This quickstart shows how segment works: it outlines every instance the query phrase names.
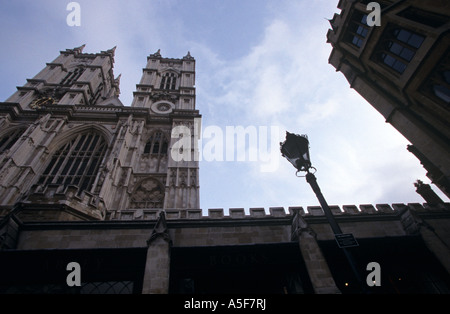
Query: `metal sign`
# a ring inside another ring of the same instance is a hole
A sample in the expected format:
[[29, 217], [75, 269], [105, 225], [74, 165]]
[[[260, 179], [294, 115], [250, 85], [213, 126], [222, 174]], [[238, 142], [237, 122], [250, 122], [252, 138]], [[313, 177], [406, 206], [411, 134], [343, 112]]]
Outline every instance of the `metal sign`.
[[349, 233], [350, 234], [337, 234], [336, 233], [335, 238], [340, 248], [345, 248], [350, 247], [359, 246], [359, 245], [353, 234]]

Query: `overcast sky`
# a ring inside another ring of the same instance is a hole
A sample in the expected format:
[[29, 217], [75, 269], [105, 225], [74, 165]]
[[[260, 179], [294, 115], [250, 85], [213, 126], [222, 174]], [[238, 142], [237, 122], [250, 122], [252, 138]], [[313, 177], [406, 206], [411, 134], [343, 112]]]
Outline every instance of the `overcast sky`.
[[[330, 205], [425, 202], [416, 192], [413, 183], [418, 179], [430, 183], [420, 163], [406, 148], [408, 141], [390, 125], [386, 123], [383, 117], [357, 93], [352, 90], [342, 74], [336, 71], [327, 61], [332, 47], [326, 43], [326, 34], [329, 27], [328, 19], [338, 12], [336, 0], [213, 0], [77, 1], [81, 7], [81, 26], [68, 26], [66, 22], [68, 1], [12, 1], [0, 0], [1, 57], [0, 100], [4, 101], [20, 86], [58, 56], [60, 51], [86, 44], [84, 52], [95, 53], [117, 46], [114, 69], [115, 76], [121, 73], [121, 100], [127, 107], [131, 104], [133, 92], [141, 77], [147, 56], [161, 49], [162, 57], [181, 58], [189, 51], [196, 60], [196, 78], [197, 108], [202, 115], [202, 131], [222, 130], [224, 141], [224, 157], [233, 140], [226, 133], [227, 126], [257, 130], [258, 144], [246, 145], [246, 149], [255, 153], [257, 160], [237, 161], [237, 155], [229, 161], [212, 161], [203, 159], [200, 163], [200, 208], [243, 208], [264, 207], [315, 206], [319, 204], [314, 194], [304, 178], [297, 178], [293, 166], [279, 154], [279, 142], [284, 140], [285, 131], [309, 135], [313, 167], [318, 169], [316, 177], [324, 195]], [[204, 137], [200, 146], [204, 155], [216, 142]], [[269, 144], [270, 157], [262, 153], [266, 150], [261, 144]], [[449, 201], [437, 187], [431, 186], [444, 200]]]

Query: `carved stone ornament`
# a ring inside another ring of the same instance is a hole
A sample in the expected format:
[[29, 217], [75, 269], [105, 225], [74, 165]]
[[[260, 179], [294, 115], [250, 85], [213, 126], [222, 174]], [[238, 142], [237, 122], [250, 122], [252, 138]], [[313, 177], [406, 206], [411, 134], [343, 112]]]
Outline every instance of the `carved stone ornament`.
[[166, 114], [171, 113], [175, 106], [173, 103], [166, 101], [159, 101], [153, 104], [152, 103], [151, 110], [154, 112], [158, 114]]
[[177, 101], [179, 97], [177, 95], [171, 94], [167, 92], [155, 92], [157, 93], [153, 93], [150, 97], [153, 101], [157, 101], [164, 100], [171, 102]]
[[130, 203], [131, 208], [162, 208], [164, 200], [164, 191], [160, 183], [154, 179], [150, 178], [141, 182], [134, 192], [131, 198], [131, 205]]
[[169, 234], [164, 211], [159, 212], [159, 216], [156, 224], [149, 239], [147, 240], [147, 244], [149, 247], [152, 243], [152, 242], [159, 238], [161, 238], [165, 241], [169, 243], [170, 246], [172, 243], [171, 239]]

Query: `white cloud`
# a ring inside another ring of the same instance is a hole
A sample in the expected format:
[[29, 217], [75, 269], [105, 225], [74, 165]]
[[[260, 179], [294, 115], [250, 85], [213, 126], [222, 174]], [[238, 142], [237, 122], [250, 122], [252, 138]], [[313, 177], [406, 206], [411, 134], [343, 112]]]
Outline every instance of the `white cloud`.
[[[219, 70], [220, 74], [215, 78], [223, 88], [217, 95], [217, 101], [212, 97], [212, 108], [218, 108], [228, 125], [234, 121], [245, 121], [250, 125], [279, 125], [282, 130], [310, 135], [313, 164], [319, 169], [317, 176], [323, 191], [330, 204], [357, 204], [381, 202], [420, 202], [422, 198], [414, 192], [412, 184], [416, 177], [423, 177], [424, 171], [406, 149], [407, 141], [395, 130], [359, 95], [353, 91], [340, 73], [335, 73], [334, 68], [327, 63], [330, 48], [325, 42], [326, 27], [310, 27], [310, 32], [300, 31], [294, 27], [298, 21], [284, 21], [274, 20], [265, 30], [263, 40], [251, 50], [248, 55]], [[241, 206], [268, 206], [317, 205], [317, 200], [306, 182], [295, 177], [295, 169], [282, 157], [276, 171], [263, 173], [258, 162], [239, 165], [239, 171], [234, 171], [236, 164], [225, 165], [229, 171], [223, 186], [235, 185], [236, 181], [251, 191], [250, 195], [259, 195], [259, 197], [242, 195], [242, 198], [236, 195], [226, 203]], [[238, 110], [240, 117], [234, 116]], [[238, 205], [234, 202], [245, 202]]]

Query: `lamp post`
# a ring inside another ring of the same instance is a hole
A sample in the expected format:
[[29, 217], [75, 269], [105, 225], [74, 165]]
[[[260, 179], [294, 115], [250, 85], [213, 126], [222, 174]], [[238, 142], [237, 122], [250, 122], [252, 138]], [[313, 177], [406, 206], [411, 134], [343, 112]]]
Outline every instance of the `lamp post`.
[[[341, 229], [334, 217], [321, 191], [314, 174], [310, 172], [310, 168], [316, 170], [311, 164], [309, 150], [309, 141], [307, 135], [299, 135], [287, 132], [286, 133], [286, 140], [280, 144], [280, 149], [283, 157], [284, 157], [297, 169], [297, 173], [301, 171], [306, 171], [306, 180], [310, 185], [317, 197], [330, 226], [336, 238], [343, 234]], [[362, 282], [360, 275], [357, 269], [355, 261], [351, 253], [344, 246], [342, 249], [359, 285], [364, 293], [366, 290]]]

